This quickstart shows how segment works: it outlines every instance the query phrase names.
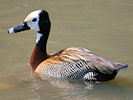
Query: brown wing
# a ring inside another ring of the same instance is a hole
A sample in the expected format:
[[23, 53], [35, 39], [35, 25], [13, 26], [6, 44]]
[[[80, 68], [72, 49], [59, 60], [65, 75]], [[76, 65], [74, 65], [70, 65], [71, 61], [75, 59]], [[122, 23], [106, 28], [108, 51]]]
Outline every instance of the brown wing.
[[39, 73], [41, 70], [42, 72], [42, 68], [47, 67], [53, 66], [54, 65], [63, 64], [65, 62], [74, 62], [82, 60], [83, 61], [87, 61], [88, 67], [88, 68], [96, 70], [98, 70], [103, 73], [107, 73], [110, 74], [114, 71], [115, 67], [114, 67], [113, 63], [110, 62], [110, 61], [103, 58], [97, 55], [91, 51], [87, 50], [88, 49], [81, 48], [71, 47], [73, 48], [68, 48], [60, 51], [57, 53], [53, 55], [48, 59], [39, 64], [39, 65], [35, 71]]

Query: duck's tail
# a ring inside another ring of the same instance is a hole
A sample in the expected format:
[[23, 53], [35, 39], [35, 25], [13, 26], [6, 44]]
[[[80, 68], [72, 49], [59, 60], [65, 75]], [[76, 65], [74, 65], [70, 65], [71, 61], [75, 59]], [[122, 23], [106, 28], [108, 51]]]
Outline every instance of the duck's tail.
[[126, 64], [125, 65], [116, 69], [117, 73], [118, 72], [128, 69], [129, 66]]
[[116, 71], [119, 72], [125, 70], [129, 68], [128, 64], [124, 64], [113, 62], [114, 66], [116, 67]]

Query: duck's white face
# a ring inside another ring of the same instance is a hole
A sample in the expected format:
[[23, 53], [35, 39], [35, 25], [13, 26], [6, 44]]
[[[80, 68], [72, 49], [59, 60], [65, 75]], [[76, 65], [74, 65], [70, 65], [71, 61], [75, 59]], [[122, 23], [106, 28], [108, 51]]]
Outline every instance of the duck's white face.
[[38, 32], [42, 29], [45, 29], [46, 26], [45, 23], [49, 23], [50, 25], [50, 22], [49, 17], [47, 12], [43, 10], [36, 10], [38, 11], [34, 11], [29, 14], [25, 19], [23, 23], [16, 27], [10, 28], [8, 31], [8, 33], [16, 33], [22, 31], [32, 29], [30, 30], [34, 30]]
[[41, 37], [45, 35], [47, 39], [49, 34], [51, 24], [50, 22], [48, 13], [44, 10], [36, 10], [38, 11], [34, 11], [29, 14], [25, 19], [23, 23], [18, 26], [8, 29], [8, 33], [15, 33], [31, 29], [32, 30], [38, 31], [37, 32], [37, 38], [36, 42], [38, 43], [40, 41]]
[[39, 14], [40, 16], [41, 10], [37, 10], [37, 11], [32, 12], [25, 18], [24, 22], [26, 22], [28, 27], [32, 30], [39, 31], [40, 30], [39, 23], [40, 18], [39, 20], [40, 17]]

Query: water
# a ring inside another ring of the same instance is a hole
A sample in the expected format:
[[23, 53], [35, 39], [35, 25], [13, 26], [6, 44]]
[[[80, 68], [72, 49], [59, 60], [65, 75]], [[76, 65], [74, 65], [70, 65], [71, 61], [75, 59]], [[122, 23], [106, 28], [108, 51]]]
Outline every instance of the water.
[[[133, 77], [132, 79], [133, 73], [133, 44], [133, 1], [131, 0], [65, 0], [67, 1], [59, 0], [35, 0], [37, 1], [29, 0], [0, 0], [0, 23], [1, 21], [0, 30], [0, 93], [0, 100], [64, 100], [133, 100]], [[29, 63], [31, 53], [35, 43], [36, 35], [34, 31], [27, 31], [16, 34], [11, 35], [7, 34], [7, 29], [21, 23], [28, 13], [38, 9], [44, 9], [49, 12], [52, 25], [51, 32], [48, 43], [48, 52], [55, 52], [64, 48], [74, 46], [83, 47], [93, 51], [102, 56], [108, 59], [125, 63], [129, 64], [130, 66], [129, 70], [121, 72], [117, 75], [116, 79], [111, 81], [99, 83], [86, 83], [78, 81], [58, 80], [53, 79], [49, 81], [44, 81], [32, 73]]]

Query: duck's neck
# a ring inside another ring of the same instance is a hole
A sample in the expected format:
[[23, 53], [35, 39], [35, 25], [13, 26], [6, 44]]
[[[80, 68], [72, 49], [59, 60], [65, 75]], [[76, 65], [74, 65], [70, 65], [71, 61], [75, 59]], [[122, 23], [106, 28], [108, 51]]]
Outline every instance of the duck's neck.
[[46, 46], [48, 38], [48, 34], [44, 36], [45, 33], [41, 34], [43, 33], [38, 32], [37, 35], [36, 44], [32, 53], [32, 54], [30, 62], [31, 66], [33, 69], [34, 71], [36, 69], [39, 64], [43, 61], [48, 58], [48, 55], [46, 50]]

